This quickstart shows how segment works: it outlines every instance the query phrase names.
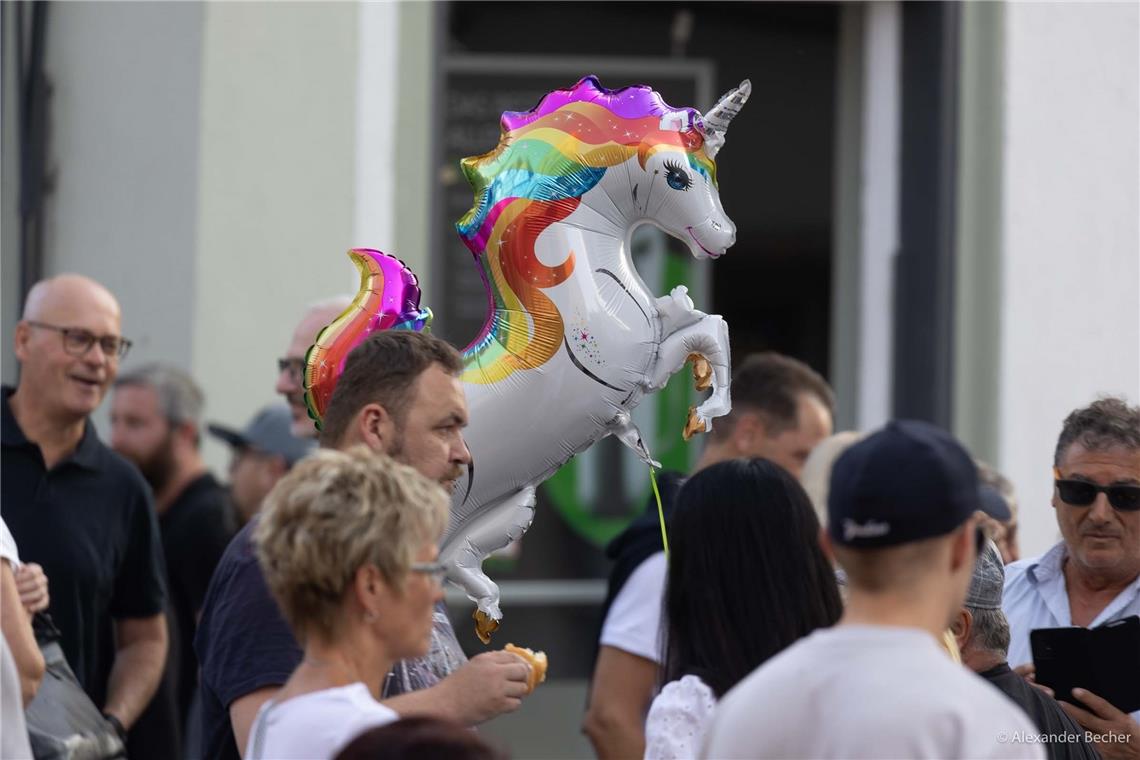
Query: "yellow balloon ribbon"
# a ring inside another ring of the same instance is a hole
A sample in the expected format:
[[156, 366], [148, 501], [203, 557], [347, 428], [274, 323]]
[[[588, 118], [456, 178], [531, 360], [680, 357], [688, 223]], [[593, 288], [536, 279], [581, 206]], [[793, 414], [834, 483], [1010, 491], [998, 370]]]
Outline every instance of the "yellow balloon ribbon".
[[652, 490], [656, 501], [658, 511], [663, 547], [668, 559], [669, 549], [667, 538], [666, 527], [662, 503], [659, 491], [654, 468], [650, 466], [650, 474]]

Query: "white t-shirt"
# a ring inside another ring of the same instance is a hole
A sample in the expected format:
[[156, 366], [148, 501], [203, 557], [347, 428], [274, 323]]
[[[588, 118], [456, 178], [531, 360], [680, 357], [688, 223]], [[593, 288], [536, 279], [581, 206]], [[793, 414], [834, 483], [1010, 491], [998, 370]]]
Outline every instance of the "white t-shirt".
[[[0, 757], [18, 760], [32, 757], [24, 715], [19, 674], [5, 638], [0, 635]], [[2, 518], [0, 518], [0, 560], [7, 560], [14, 572], [20, 565], [17, 549], [14, 539]]]
[[13, 537], [2, 518], [0, 518], [0, 559], [9, 561], [13, 572], [22, 565], [19, 559], [17, 547]]
[[604, 621], [599, 643], [622, 650], [660, 664], [661, 658], [659, 647], [661, 616], [667, 570], [667, 562], [664, 552], [658, 552], [644, 560], [629, 577], [614, 600]]
[[645, 760], [682, 760], [696, 757], [701, 747], [717, 701], [711, 688], [695, 675], [687, 675], [665, 685], [653, 701], [647, 718], [645, 732], [646, 743]]
[[703, 756], [711, 758], [1044, 758], [1042, 745], [1031, 742], [1039, 733], [1028, 716], [1009, 699], [963, 666], [953, 663], [930, 634], [913, 628], [850, 625], [815, 631], [766, 662], [723, 697], [710, 729]]
[[249, 760], [316, 760], [334, 757], [346, 745], [365, 731], [398, 720], [397, 714], [374, 699], [364, 684], [356, 683], [347, 686], [332, 688], [297, 696], [280, 703], [271, 700], [261, 707], [251, 728], [244, 759]]

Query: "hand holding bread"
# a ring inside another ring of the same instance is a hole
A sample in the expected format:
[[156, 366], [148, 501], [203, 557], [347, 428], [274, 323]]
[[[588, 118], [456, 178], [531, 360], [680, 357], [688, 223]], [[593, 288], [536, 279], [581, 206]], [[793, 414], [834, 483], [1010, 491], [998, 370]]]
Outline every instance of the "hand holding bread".
[[528, 686], [528, 694], [534, 691], [538, 684], [545, 681], [548, 662], [545, 652], [535, 652], [528, 648], [517, 646], [508, 642], [503, 651], [512, 653], [523, 659], [528, 665], [530, 670], [527, 682]]

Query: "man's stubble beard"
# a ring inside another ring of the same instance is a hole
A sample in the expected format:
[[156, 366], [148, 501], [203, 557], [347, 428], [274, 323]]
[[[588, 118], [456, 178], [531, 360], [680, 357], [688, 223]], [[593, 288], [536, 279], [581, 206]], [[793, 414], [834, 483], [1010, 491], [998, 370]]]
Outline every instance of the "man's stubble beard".
[[[419, 471], [416, 463], [408, 460], [405, 455], [405, 438], [403, 429], [398, 427], [391, 445], [385, 453], [394, 461], [411, 467]], [[441, 478], [433, 478], [450, 496], [455, 490], [458, 480], [463, 475], [463, 468], [456, 466], [450, 470], [448, 476]]]
[[174, 453], [174, 434], [172, 430], [149, 457], [144, 460], [135, 461], [137, 466], [154, 493], [157, 494], [164, 490], [174, 477], [176, 468]]

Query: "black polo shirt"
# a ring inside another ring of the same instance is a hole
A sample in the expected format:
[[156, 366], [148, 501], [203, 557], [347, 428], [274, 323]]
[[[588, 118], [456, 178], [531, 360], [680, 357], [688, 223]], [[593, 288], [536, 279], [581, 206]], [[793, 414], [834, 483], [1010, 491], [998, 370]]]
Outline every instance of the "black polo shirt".
[[198, 662], [193, 650], [193, 641], [198, 613], [201, 609], [214, 571], [237, 529], [235, 513], [227, 491], [208, 471], [188, 484], [158, 520], [168, 574], [167, 581], [175, 621], [171, 635], [173, 662], [177, 672], [176, 687], [179, 715], [185, 721], [198, 679]]
[[149, 617], [162, 612], [165, 596], [163, 556], [149, 488], [136, 468], [100, 442], [89, 419], [76, 451], [48, 471], [38, 445], [27, 440], [10, 409], [9, 399], [14, 389], [2, 388], [2, 455], [0, 459], [0, 509], [19, 549], [21, 561], [39, 563], [48, 577], [51, 616], [62, 634], [62, 648], [81, 683], [97, 706], [104, 707], [108, 677], [115, 658], [113, 619]]

